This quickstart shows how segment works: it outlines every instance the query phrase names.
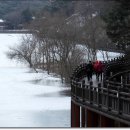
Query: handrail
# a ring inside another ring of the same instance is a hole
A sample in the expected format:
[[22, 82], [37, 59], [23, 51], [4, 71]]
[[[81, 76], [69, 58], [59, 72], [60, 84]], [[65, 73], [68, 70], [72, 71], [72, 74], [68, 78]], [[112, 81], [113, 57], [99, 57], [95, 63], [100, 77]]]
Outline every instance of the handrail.
[[[75, 69], [71, 79], [71, 88], [72, 100], [73, 100], [78, 103], [82, 106], [90, 107], [101, 112], [107, 113], [113, 116], [119, 117], [119, 118], [124, 120], [130, 124], [130, 84], [124, 81], [127, 81], [124, 79], [129, 77], [129, 79], [128, 80], [130, 80], [130, 75], [126, 75], [129, 74], [130, 74], [130, 68], [127, 68], [130, 66], [130, 62], [125, 59], [125, 57], [121, 57], [107, 62], [105, 62], [106, 67], [105, 70], [104, 75], [106, 74], [107, 78], [104, 76], [105, 78], [104, 77], [103, 82], [102, 86], [100, 82], [98, 85], [98, 87], [93, 86], [93, 84], [91, 81], [89, 85], [85, 85], [85, 81], [80, 80], [78, 79], [83, 79], [83, 77], [87, 74], [83, 72], [87, 64], [85, 63], [80, 65]], [[114, 72], [113, 75], [109, 75], [109, 74], [111, 70]], [[120, 67], [120, 71], [119, 69], [115, 70], [116, 67]], [[123, 76], [121, 75], [125, 76], [122, 78], [119, 76]], [[122, 81], [122, 79], [125, 80], [123, 81]]]
[[[74, 69], [72, 74], [71, 77], [76, 77], [81, 79], [82, 78], [87, 75], [84, 75], [87, 73], [82, 74], [84, 73], [82, 71], [87, 67], [87, 63], [83, 63], [79, 65]], [[108, 61], [105, 61], [104, 63], [107, 69], [108, 66], [109, 67], [114, 64], [118, 62], [120, 62], [120, 63], [125, 60], [125, 56], [122, 56], [115, 58]]]
[[115, 77], [122, 74], [130, 72], [130, 70], [125, 70], [127, 71], [123, 71], [115, 74], [108, 79], [109, 80], [110, 80]]
[[[119, 87], [116, 88], [118, 89], [113, 90], [110, 86], [107, 88], [101, 87], [101, 84], [99, 83], [97, 88], [94, 88], [94, 87], [91, 82], [89, 85], [85, 85], [84, 82], [85, 84], [84, 80], [83, 82], [72, 81], [72, 91], [71, 89], [72, 96], [72, 100], [76, 101], [78, 103], [82, 106], [83, 105], [93, 108], [99, 111], [99, 112], [101, 111], [109, 114], [123, 119], [124, 120], [128, 121], [130, 125], [130, 92], [127, 92], [123, 91], [123, 89]], [[126, 115], [128, 116], [123, 116]]]

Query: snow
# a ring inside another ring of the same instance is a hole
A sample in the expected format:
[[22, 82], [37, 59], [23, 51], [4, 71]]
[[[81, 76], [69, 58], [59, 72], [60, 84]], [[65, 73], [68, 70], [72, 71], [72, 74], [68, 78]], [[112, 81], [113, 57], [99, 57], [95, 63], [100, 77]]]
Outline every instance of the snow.
[[[103, 52], [99, 51], [97, 53], [97, 60], [99, 60], [104, 61], [105, 60], [105, 61], [110, 60], [112, 59], [120, 56], [124, 54], [115, 52], [111, 52], [101, 51]], [[108, 56], [108, 60], [106, 57], [106, 53]], [[103, 57], [104, 54], [105, 58], [105, 59]]]
[[1, 19], [0, 18], [0, 23], [3, 23], [5, 21]]
[[[97, 60], [100, 60], [100, 61], [107, 61], [120, 56], [124, 55], [123, 53], [117, 53], [117, 52], [108, 52], [108, 51], [101, 51], [101, 50], [99, 50], [97, 51]], [[87, 52], [88, 51], [85, 45], [80, 45], [81, 44], [77, 45], [77, 48], [81, 49], [84, 53], [85, 55], [84, 58], [86, 61], [88, 60], [88, 56], [87, 55], [88, 55], [88, 52]], [[109, 56], [107, 57], [107, 56]], [[107, 59], [108, 58], [108, 59]]]
[[[8, 50], [9, 45], [10, 46], [15, 46], [15, 44], [19, 44], [20, 39], [23, 34], [0, 34], [0, 127], [70, 127], [70, 96], [68, 96], [61, 94], [62, 91], [62, 93], [66, 90], [68, 90], [68, 87], [62, 87], [66, 85], [62, 84], [60, 79], [52, 75], [48, 75], [46, 72], [42, 73], [35, 73], [28, 68], [24, 65], [8, 59], [5, 54]], [[98, 53], [98, 58], [100, 59], [101, 58], [101, 54]], [[116, 54], [115, 53], [111, 53], [115, 58]]]
[[18, 64], [14, 61], [10, 60], [6, 57], [6, 53], [9, 49], [9, 47], [14, 45], [18, 43], [20, 39], [20, 37], [23, 35], [21, 34], [0, 34], [0, 67], [16, 67], [17, 65]]
[[[61, 95], [60, 92], [69, 89], [64, 87], [59, 78], [49, 75], [46, 72], [42, 73], [35, 73], [29, 69], [25, 67], [25, 66], [10, 60], [6, 57], [5, 53], [8, 49], [8, 47], [13, 45], [18, 44], [20, 37], [24, 34], [0, 34], [0, 41], [1, 39], [0, 46], [0, 92], [0, 127], [70, 127], [70, 97], [68, 96]], [[48, 95], [53, 95], [51, 96], [46, 96]]]

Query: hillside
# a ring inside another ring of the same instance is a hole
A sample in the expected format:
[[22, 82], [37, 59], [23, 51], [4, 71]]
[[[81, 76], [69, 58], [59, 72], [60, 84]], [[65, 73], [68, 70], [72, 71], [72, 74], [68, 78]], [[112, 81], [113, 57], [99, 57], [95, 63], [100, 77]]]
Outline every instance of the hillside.
[[27, 9], [28, 8], [30, 9], [31, 13], [34, 13], [40, 10], [45, 7], [45, 6], [49, 4], [49, 0], [4, 0], [6, 1], [1, 0], [0, 3], [0, 18], [5, 19], [8, 15], [13, 13], [16, 12], [21, 12]]
[[33, 12], [37, 11], [41, 9], [49, 3], [49, 1], [47, 0], [7, 0], [3, 1], [4, 0], [0, 1], [0, 18], [4, 19], [6, 16], [7, 15], [10, 13], [17, 11], [21, 11], [27, 9], [25, 8], [30, 8], [31, 12]]
[[2, 20], [6, 21], [6, 24], [4, 28], [9, 29], [19, 29], [23, 28], [24, 24], [29, 23], [33, 18], [34, 17], [35, 17], [37, 13], [41, 11], [44, 7], [49, 5], [49, 0], [4, 0], [6, 1], [1, 0], [0, 3], [0, 19], [4, 19]]

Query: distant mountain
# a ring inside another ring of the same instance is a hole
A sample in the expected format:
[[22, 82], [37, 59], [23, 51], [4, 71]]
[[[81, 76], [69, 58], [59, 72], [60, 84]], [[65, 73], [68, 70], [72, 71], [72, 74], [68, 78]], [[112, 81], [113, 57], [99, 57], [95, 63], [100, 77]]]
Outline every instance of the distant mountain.
[[38, 11], [42, 9], [49, 4], [49, 0], [0, 0], [0, 18], [4, 19], [6, 16], [7, 15], [12, 12], [16, 11], [17, 12], [25, 10], [27, 8], [29, 8], [33, 14], [35, 11]]
[[42, 10], [45, 8], [43, 7], [49, 6], [50, 2], [50, 0], [0, 0], [0, 19], [2, 19], [6, 21], [6, 25], [5, 25], [6, 27], [4, 28], [11, 29], [22, 29], [24, 24], [29, 23], [34, 17], [35, 19], [36, 14]]

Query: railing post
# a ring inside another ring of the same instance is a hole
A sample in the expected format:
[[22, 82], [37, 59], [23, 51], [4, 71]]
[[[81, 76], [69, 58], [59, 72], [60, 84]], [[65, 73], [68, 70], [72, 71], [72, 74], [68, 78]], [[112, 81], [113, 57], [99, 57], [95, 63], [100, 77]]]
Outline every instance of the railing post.
[[98, 83], [98, 107], [101, 107], [101, 83]]
[[109, 82], [107, 85], [107, 103], [108, 111], [112, 110], [110, 108], [110, 103], [109, 90]]
[[117, 94], [118, 100], [118, 114], [122, 114], [121, 108], [121, 104], [120, 95], [120, 89], [122, 88], [118, 87], [118, 96]]
[[110, 71], [110, 78], [113, 74], [112, 71], [111, 73]]
[[93, 82], [90, 82], [90, 86], [89, 93], [89, 100], [91, 105], [93, 102], [93, 100], [92, 95], [93, 97], [92, 92], [92, 88]]
[[82, 83], [82, 99], [84, 103], [85, 101], [85, 80], [83, 80]]
[[126, 79], [125, 84], [127, 84], [129, 83], [129, 74], [130, 73], [126, 74], [125, 79], [126, 77], [125, 81]]
[[121, 84], [123, 84], [123, 76], [121, 74]]

